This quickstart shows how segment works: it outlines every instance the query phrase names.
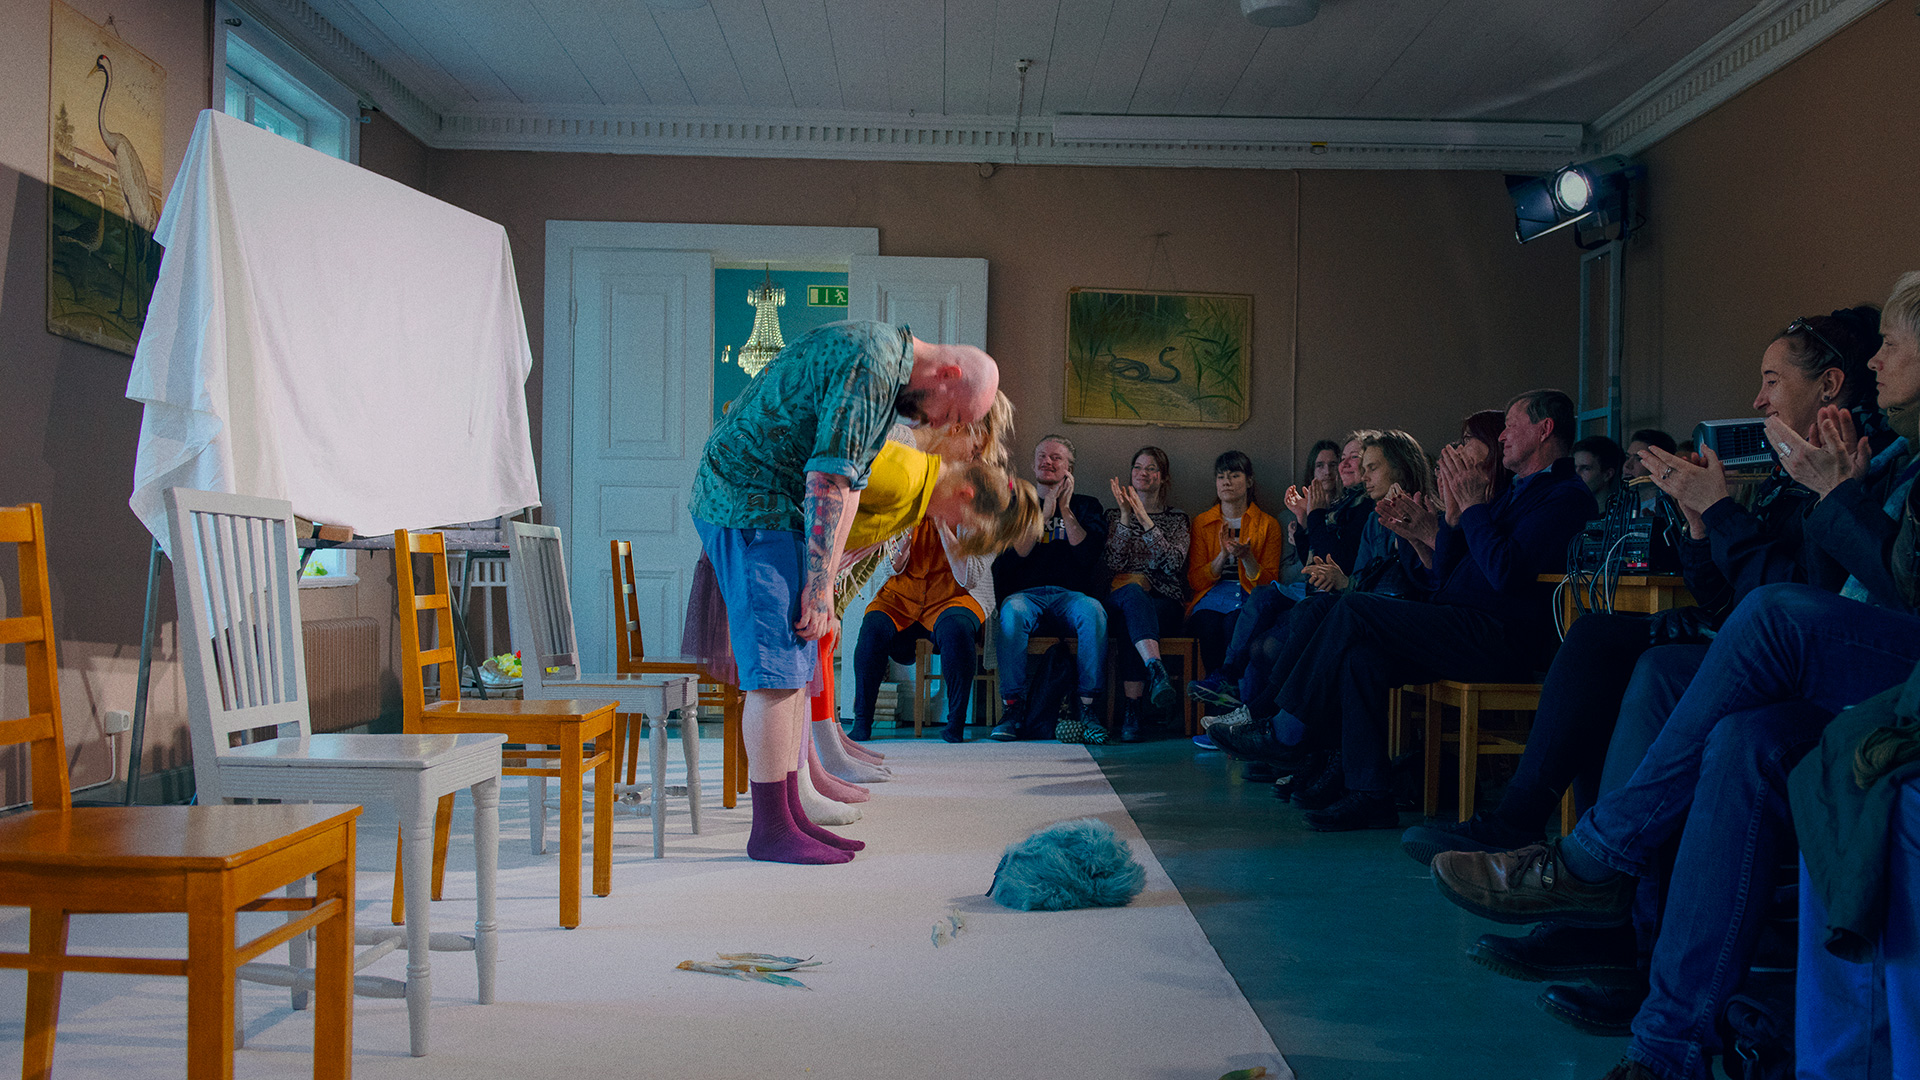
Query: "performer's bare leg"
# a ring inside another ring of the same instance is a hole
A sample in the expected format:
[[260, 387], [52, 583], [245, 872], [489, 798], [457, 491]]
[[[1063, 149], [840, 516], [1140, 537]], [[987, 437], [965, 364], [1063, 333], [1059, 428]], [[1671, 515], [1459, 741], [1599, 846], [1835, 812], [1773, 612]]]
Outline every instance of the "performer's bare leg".
[[747, 845], [748, 856], [757, 860], [816, 864], [846, 862], [854, 853], [813, 835], [818, 828], [799, 815], [795, 768], [800, 753], [805, 697], [799, 689], [748, 690], [743, 707], [743, 736], [747, 753], [753, 813], [751, 830]]

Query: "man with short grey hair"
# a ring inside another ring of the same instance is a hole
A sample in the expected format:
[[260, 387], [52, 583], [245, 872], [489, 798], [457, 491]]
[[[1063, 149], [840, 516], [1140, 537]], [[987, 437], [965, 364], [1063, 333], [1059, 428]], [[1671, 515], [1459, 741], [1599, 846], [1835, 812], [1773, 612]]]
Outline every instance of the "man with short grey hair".
[[1001, 689], [1005, 706], [1004, 720], [988, 737], [1002, 742], [1017, 739], [1027, 711], [1027, 645], [1036, 628], [1046, 619], [1072, 632], [1077, 641], [1078, 697], [1069, 717], [1056, 725], [1053, 734], [1063, 742], [1104, 743], [1109, 739], [1105, 728], [1093, 719], [1092, 703], [1101, 687], [1106, 645], [1106, 613], [1099, 599], [1107, 533], [1103, 511], [1096, 498], [1075, 493], [1073, 445], [1065, 436], [1050, 433], [1041, 439], [1035, 450], [1034, 479], [1042, 498], [1043, 531], [1002, 554], [994, 564], [995, 591], [999, 600], [998, 621]]

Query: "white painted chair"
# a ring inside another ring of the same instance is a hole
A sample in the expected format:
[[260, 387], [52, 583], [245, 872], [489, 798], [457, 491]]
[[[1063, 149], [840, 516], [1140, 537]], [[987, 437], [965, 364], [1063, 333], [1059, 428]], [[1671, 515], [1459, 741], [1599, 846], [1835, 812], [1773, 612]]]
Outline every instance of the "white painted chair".
[[[649, 752], [651, 783], [646, 785], [652, 817], [654, 858], [664, 857], [667, 725], [678, 723], [687, 774], [687, 793], [692, 832], [701, 833], [701, 791], [697, 675], [674, 673], [621, 674], [581, 672], [559, 528], [512, 522], [510, 538], [512, 571], [509, 575], [508, 598], [512, 636], [522, 653], [522, 693], [527, 700], [564, 699], [619, 702], [617, 712], [644, 716], [650, 733]], [[536, 779], [529, 786], [534, 852], [543, 850], [544, 784]]]
[[[405, 926], [358, 928], [356, 971], [404, 945], [409, 956], [406, 980], [356, 976], [356, 994], [407, 999], [413, 1055], [426, 1055], [431, 984], [429, 950], [475, 952], [481, 1004], [492, 1003], [497, 949], [495, 897], [501, 735], [312, 734], [310, 728], [298, 594], [298, 557], [289, 502], [176, 488], [166, 493], [197, 792], [202, 805], [237, 799], [352, 802], [384, 810], [398, 818], [404, 841]], [[475, 807], [477, 914], [474, 937], [430, 933], [428, 912], [435, 813], [440, 797], [470, 787]], [[240, 968], [241, 978], [293, 987], [294, 1008], [303, 1008], [311, 977], [305, 972], [304, 937], [295, 937], [289, 965], [251, 963]], [[274, 727], [277, 738], [249, 742], [249, 732]]]

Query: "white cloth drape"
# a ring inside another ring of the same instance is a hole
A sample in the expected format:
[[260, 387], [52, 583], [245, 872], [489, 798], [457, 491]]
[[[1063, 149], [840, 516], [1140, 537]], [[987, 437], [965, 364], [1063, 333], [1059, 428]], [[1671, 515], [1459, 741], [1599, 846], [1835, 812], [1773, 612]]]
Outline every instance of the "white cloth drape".
[[203, 111], [154, 236], [167, 249], [126, 392], [145, 405], [130, 505], [152, 534], [165, 544], [164, 488], [178, 486], [287, 499], [299, 515], [368, 535], [490, 518], [539, 503], [524, 392], [531, 356], [506, 233], [500, 225], [222, 114]]

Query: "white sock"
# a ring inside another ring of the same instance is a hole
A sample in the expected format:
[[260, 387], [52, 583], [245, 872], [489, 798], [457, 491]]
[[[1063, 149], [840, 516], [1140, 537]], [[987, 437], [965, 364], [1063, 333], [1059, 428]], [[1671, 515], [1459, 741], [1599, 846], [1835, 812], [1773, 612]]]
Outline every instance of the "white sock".
[[810, 821], [817, 825], [846, 825], [860, 819], [862, 813], [857, 807], [830, 799], [818, 792], [812, 784], [810, 764], [803, 757], [798, 768], [797, 786], [801, 804]]
[[837, 721], [831, 719], [811, 720], [811, 731], [815, 748], [825, 769], [842, 780], [861, 785], [887, 781], [892, 775], [887, 767], [855, 760], [847, 754], [839, 738]]

